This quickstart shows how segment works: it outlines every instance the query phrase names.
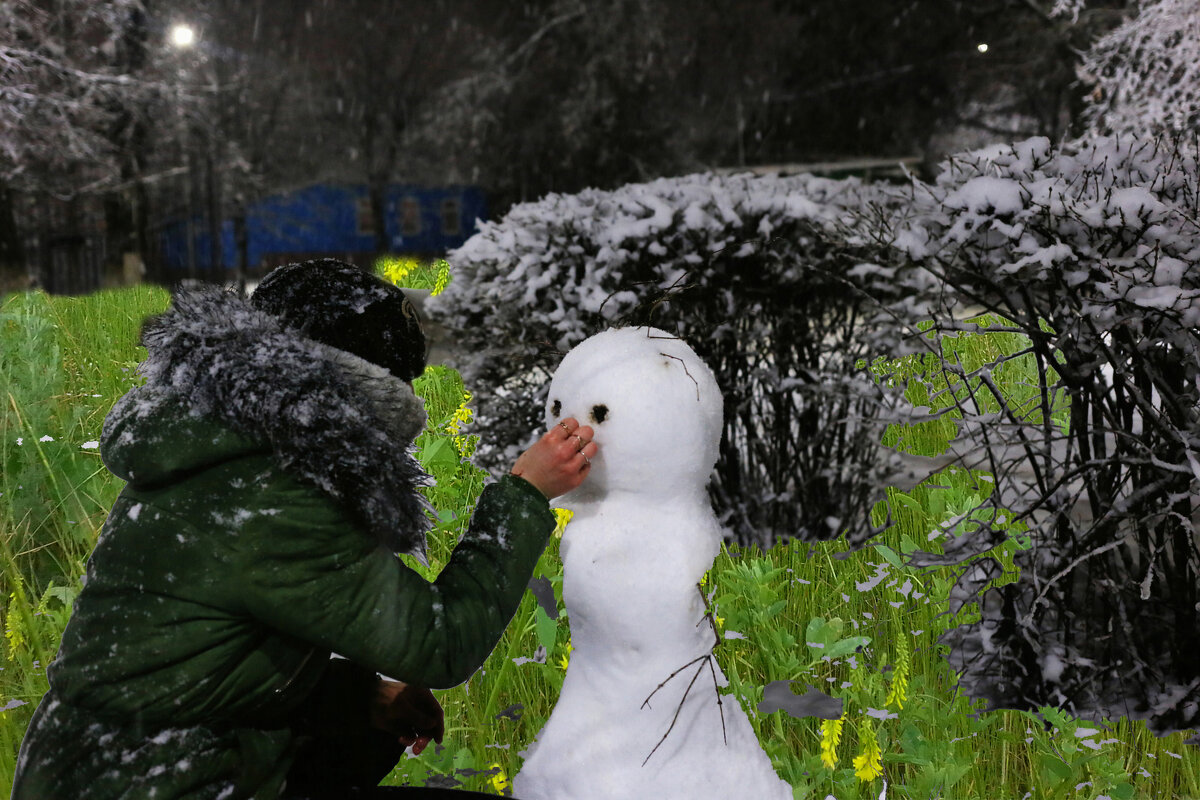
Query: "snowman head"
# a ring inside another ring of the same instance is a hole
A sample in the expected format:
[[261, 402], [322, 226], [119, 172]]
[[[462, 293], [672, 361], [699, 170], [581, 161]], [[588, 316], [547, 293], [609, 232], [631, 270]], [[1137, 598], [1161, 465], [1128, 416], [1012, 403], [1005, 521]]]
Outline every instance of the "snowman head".
[[594, 440], [600, 449], [587, 479], [571, 496], [582, 500], [620, 491], [664, 497], [703, 490], [717, 460], [724, 402], [712, 373], [684, 341], [653, 327], [615, 328], [588, 338], [565, 355], [552, 380], [546, 403], [547, 426], [569, 416], [594, 429]]

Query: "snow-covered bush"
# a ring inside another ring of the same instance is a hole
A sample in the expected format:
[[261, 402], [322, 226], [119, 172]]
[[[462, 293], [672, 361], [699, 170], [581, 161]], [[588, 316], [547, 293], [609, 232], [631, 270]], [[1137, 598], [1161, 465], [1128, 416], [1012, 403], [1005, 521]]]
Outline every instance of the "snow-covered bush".
[[515, 207], [449, 255], [454, 281], [429, 307], [452, 330], [464, 361], [458, 365], [478, 399], [479, 420], [491, 448], [481, 448], [477, 459], [490, 469], [504, 469], [541, 427], [545, 385], [562, 355], [581, 340], [608, 327], [649, 324], [685, 339], [714, 371], [725, 395], [725, 431], [712, 496], [739, 541], [766, 544], [795, 536], [808, 540], [836, 537], [847, 525], [858, 543], [867, 536], [866, 515], [891, 475], [878, 447], [887, 411], [884, 393], [855, 361], [881, 349], [858, 339], [863, 318], [879, 308], [869, 297], [891, 302], [892, 287], [871, 264], [874, 245], [846, 237], [843, 230], [861, 210], [883, 199], [877, 190], [856, 180], [834, 181], [811, 177], [719, 177], [705, 174], [568, 196], [556, 195]]
[[[967, 563], [953, 597], [957, 603], [978, 602], [983, 619], [946, 633], [965, 692], [1003, 707], [1061, 706], [1083, 717], [1137, 716], [1161, 733], [1200, 725], [1200, 651], [1190, 645], [1200, 628], [1200, 554], [1194, 520], [1200, 517], [1200, 181], [1195, 144], [1123, 138], [1057, 148], [1042, 138], [951, 157], [934, 183], [891, 186], [811, 178], [690, 177], [545, 199], [515, 208], [451, 255], [456, 277], [436, 309], [460, 337], [467, 382], [477, 391], [494, 467], [503, 466], [541, 425], [544, 385], [563, 352], [592, 333], [613, 325], [650, 323], [684, 337], [713, 368], [725, 393], [726, 421], [713, 497], [741, 538], [768, 544], [785, 537], [826, 538], [848, 527], [852, 547], [874, 535], [864, 512], [898, 472], [876, 443], [885, 423], [918, 418], [860, 367], [867, 361], [935, 348], [937, 338], [977, 328], [960, 320], [964, 304], [996, 312], [1026, 336], [1041, 374], [1040, 403], [1021, 409], [1006, 407], [992, 378], [1015, 353], [968, 373], [949, 363], [945, 372], [972, 393], [950, 409], [959, 432], [943, 460], [992, 473], [994, 515], [974, 515], [979, 529], [944, 543], [943, 553], [914, 553], [916, 563]], [[1013, 517], [1029, 525], [1033, 548], [1017, 553], [1020, 581], [978, 596], [1000, 565], [979, 555], [1002, 540]], [[1070, 429], [1061, 431], [1048, 414], [1059, 388], [1071, 402]], [[916, 321], [932, 319], [933, 340], [917, 329]]]
[[[1002, 706], [1062, 705], [1080, 712], [1145, 716], [1160, 731], [1179, 730], [1200, 723], [1200, 691], [1200, 651], [1191, 644], [1200, 629], [1200, 548], [1194, 524], [1200, 509], [1200, 183], [1195, 143], [1124, 139], [1106, 139], [1057, 150], [1045, 138], [992, 148], [951, 158], [933, 185], [915, 184], [897, 216], [873, 224], [873, 237], [894, 242], [890, 263], [926, 269], [946, 290], [1015, 322], [1045, 375], [1054, 370], [1071, 401], [1070, 431], [1061, 431], [1049, 421], [1050, 394], [1044, 388], [1034, 416], [988, 412], [975, 397], [958, 405], [959, 435], [952, 449], [966, 466], [993, 471], [997, 488], [991, 499], [1031, 525], [1033, 549], [1018, 554], [1021, 580], [983, 596], [981, 621], [950, 632], [946, 639], [968, 692]], [[970, 587], [998, 574], [995, 562], [975, 561], [960, 584], [959, 600], [971, 600]], [[983, 551], [1004, 534], [983, 527], [952, 560]], [[963, 329], [934, 297], [929, 299], [937, 330]], [[985, 397], [999, 361], [975, 372]]]

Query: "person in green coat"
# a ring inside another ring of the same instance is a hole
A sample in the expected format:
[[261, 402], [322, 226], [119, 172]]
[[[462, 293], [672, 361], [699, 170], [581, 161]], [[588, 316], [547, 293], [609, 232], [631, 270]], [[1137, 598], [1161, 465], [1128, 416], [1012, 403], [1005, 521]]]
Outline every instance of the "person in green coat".
[[143, 327], [145, 385], [132, 390], [114, 406], [104, 423], [100, 451], [107, 468], [127, 482], [102, 529], [55, 661], [48, 668], [50, 689], [36, 711], [18, 757], [12, 800], [205, 800], [439, 796], [434, 789], [377, 788], [410, 745], [415, 753], [444, 735], [442, 711], [429, 690], [459, 686], [481, 666], [511, 620], [556, 523], [547, 501], [582, 484], [596, 451], [591, 428], [563, 419], [515, 461], [512, 473], [485, 487], [464, 536], [436, 580], [430, 584], [396, 556], [406, 552], [422, 560], [429, 523], [418, 487], [428, 482], [410, 447], [426, 423], [424, 409], [410, 382], [425, 369], [425, 341], [415, 309], [402, 291], [350, 265], [325, 259], [282, 267], [269, 274], [249, 300], [214, 287], [178, 292], [168, 310]]

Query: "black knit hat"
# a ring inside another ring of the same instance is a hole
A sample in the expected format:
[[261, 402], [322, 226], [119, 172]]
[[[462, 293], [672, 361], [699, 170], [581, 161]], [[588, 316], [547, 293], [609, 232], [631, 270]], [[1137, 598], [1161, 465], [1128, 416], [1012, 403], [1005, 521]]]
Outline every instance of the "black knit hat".
[[426, 342], [415, 307], [400, 289], [353, 265], [333, 259], [321, 259], [286, 265], [275, 269], [261, 282], [250, 298], [253, 307], [276, 317], [308, 338], [348, 352], [384, 368], [403, 380], [412, 381], [424, 371], [426, 360]]

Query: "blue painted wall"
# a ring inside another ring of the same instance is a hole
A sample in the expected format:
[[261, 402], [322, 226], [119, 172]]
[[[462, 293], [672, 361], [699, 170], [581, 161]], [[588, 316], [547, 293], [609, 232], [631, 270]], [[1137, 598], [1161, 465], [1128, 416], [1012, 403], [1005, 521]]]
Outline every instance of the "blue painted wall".
[[[372, 254], [375, 249], [375, 235], [359, 226], [371, 217], [365, 210], [369, 199], [367, 186], [320, 184], [265, 198], [247, 208], [248, 267], [254, 270], [265, 263], [276, 264], [288, 259], [320, 255]], [[385, 224], [391, 253], [441, 254], [460, 245], [476, 231], [476, 219], [486, 219], [486, 203], [482, 189], [475, 186], [422, 187], [393, 184], [385, 195]], [[182, 220], [165, 227], [161, 238], [165, 264], [171, 272], [188, 270], [187, 222]], [[197, 269], [203, 275], [208, 267], [211, 238], [205, 221], [195, 220], [192, 233]], [[222, 262], [226, 270], [234, 269], [236, 262], [233, 221], [225, 220], [221, 227]], [[457, 200], [457, 233], [443, 229], [443, 203]], [[416, 207], [420, 223], [406, 234], [402, 226], [402, 211], [407, 205]]]

